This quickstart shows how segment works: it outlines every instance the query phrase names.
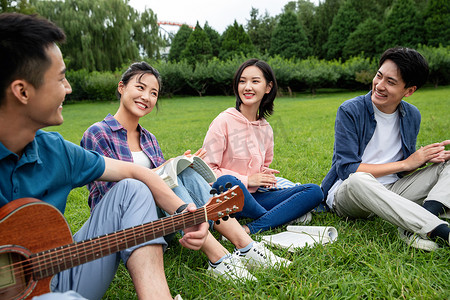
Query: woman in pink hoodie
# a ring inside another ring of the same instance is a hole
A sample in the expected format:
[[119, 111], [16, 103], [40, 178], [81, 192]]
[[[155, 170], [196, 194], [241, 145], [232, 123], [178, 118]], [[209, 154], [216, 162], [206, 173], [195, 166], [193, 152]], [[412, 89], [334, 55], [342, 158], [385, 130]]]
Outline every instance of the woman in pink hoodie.
[[[220, 114], [213, 120], [205, 137], [203, 147], [208, 151], [204, 159], [216, 173], [218, 179], [212, 187], [218, 188], [228, 182], [239, 185], [244, 191], [245, 197], [245, 204], [242, 212], [236, 214], [240, 218], [250, 218], [255, 220], [243, 226], [248, 233], [254, 233], [267, 230], [290, 222], [306, 214], [320, 203], [323, 198], [323, 194], [319, 186], [314, 184], [297, 185], [287, 188], [276, 188], [277, 181], [275, 174], [280, 172], [269, 167], [274, 155], [273, 131], [266, 119], [273, 113], [273, 103], [277, 93], [277, 84], [273, 71], [266, 62], [256, 59], [250, 59], [241, 65], [234, 76], [233, 87], [236, 98], [236, 108], [229, 108]], [[260, 188], [266, 188], [263, 192]]]

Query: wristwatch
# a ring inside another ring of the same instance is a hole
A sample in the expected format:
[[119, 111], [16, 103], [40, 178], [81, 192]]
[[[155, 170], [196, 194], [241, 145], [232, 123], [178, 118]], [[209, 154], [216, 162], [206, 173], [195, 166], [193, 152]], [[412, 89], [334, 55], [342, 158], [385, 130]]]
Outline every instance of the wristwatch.
[[174, 213], [175, 214], [181, 213], [182, 212], [187, 208], [188, 204], [184, 204], [180, 206]]

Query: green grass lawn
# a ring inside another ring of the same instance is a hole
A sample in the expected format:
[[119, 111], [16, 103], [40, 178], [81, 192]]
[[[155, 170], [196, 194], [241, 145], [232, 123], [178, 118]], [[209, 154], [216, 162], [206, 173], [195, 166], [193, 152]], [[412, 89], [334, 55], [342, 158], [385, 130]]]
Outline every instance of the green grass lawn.
[[[288, 269], [259, 271], [252, 272], [258, 279], [257, 283], [242, 284], [222, 281], [206, 274], [207, 259], [201, 252], [185, 249], [174, 241], [165, 254], [165, 268], [168, 281], [173, 295], [180, 294], [186, 299], [297, 299], [306, 298], [335, 299], [372, 298], [385, 299], [397, 298], [414, 299], [450, 299], [450, 247], [429, 253], [410, 248], [398, 239], [396, 227], [378, 218], [367, 220], [346, 220], [329, 213], [314, 214], [311, 225], [336, 227], [340, 236], [334, 244], [301, 249], [293, 254], [275, 248], [276, 253], [290, 259], [294, 262]], [[349, 92], [319, 93], [314, 96], [300, 95], [294, 98], [276, 98], [274, 115], [269, 119], [275, 133], [275, 158], [271, 167], [280, 170], [282, 176], [296, 182], [320, 184], [331, 163], [334, 135], [334, 120], [337, 108], [344, 101], [364, 92]], [[156, 135], [166, 158], [182, 154], [187, 149], [196, 150], [201, 146], [208, 127], [217, 114], [234, 104], [234, 97], [190, 97], [159, 100], [160, 109], [142, 120], [142, 125]], [[424, 88], [406, 100], [418, 107], [422, 114], [422, 125], [418, 140], [418, 146], [449, 139], [450, 117], [450, 87]], [[89, 125], [104, 118], [107, 113], [116, 113], [118, 102], [66, 104], [63, 111], [65, 121], [62, 126], [50, 128], [59, 132], [67, 139], [77, 144]], [[72, 191], [69, 197], [66, 214], [73, 231], [77, 230], [88, 217], [87, 191], [84, 187]], [[104, 299], [136, 299], [132, 282], [125, 269], [122, 265]], [[234, 249], [229, 242], [222, 242], [230, 250]]]

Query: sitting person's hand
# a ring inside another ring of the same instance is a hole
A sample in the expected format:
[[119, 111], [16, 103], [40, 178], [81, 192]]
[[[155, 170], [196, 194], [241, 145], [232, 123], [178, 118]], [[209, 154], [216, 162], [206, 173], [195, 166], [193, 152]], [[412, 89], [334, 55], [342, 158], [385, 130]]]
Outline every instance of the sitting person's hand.
[[[181, 245], [189, 249], [195, 250], [199, 250], [203, 245], [205, 241], [208, 234], [209, 225], [207, 222], [203, 222], [203, 223], [184, 229], [185, 234], [179, 241]], [[186, 209], [187, 211], [191, 212], [195, 212], [196, 208], [194, 204], [190, 203]]]
[[206, 151], [204, 148], [202, 148], [198, 149], [194, 154], [191, 154], [191, 150], [186, 150], [184, 154], [182, 154], [189, 157], [192, 156], [197, 156], [201, 158], [201, 159], [205, 159], [203, 158], [205, 157], [207, 152]]
[[257, 173], [252, 175], [248, 176], [248, 186], [251, 187], [264, 187], [268, 188], [273, 187], [276, 185], [277, 181], [275, 177], [272, 173]]

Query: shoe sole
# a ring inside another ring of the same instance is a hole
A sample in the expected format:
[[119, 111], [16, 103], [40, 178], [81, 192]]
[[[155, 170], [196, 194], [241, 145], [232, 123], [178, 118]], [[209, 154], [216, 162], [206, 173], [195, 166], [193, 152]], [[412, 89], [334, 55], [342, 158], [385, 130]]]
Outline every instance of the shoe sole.
[[268, 265], [261, 262], [258, 262], [252, 259], [246, 259], [245, 257], [241, 257], [241, 258], [248, 269], [254, 270], [255, 269], [269, 269], [273, 268], [275, 269], [286, 268], [293, 262], [283, 262], [275, 263], [275, 265]]
[[[399, 229], [399, 238], [409, 246], [413, 248], [430, 252], [434, 251], [440, 248], [440, 246], [436, 243], [430, 240], [421, 239], [419, 236], [416, 236], [411, 239], [405, 235], [400, 232], [404, 230]], [[421, 240], [421, 242], [418, 242], [418, 239]]]
[[257, 278], [252, 275], [254, 277], [252, 278], [233, 278], [226, 274], [218, 273], [213, 270], [214, 269], [208, 268], [207, 270], [209, 274], [217, 278], [221, 278], [227, 281], [238, 281], [244, 283], [248, 281], [249, 282], [256, 282], [258, 281]]

